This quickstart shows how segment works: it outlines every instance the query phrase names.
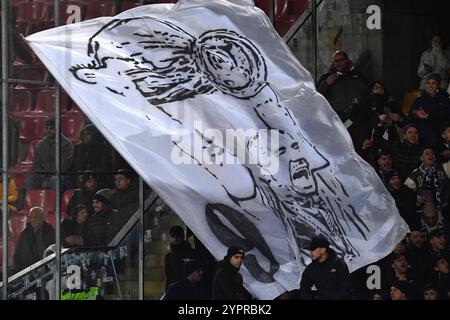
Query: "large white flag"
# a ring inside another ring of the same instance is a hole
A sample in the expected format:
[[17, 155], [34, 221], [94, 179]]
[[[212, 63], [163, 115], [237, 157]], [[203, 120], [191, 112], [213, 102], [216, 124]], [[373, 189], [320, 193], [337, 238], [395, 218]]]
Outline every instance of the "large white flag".
[[43, 31], [27, 37], [29, 44], [57, 80], [110, 142], [143, 178], [186, 223], [217, 259], [223, 258], [229, 245], [241, 245], [247, 253], [242, 270], [246, 287], [260, 299], [271, 299], [286, 291], [298, 288], [302, 270], [309, 261], [308, 245], [313, 235], [323, 235], [353, 271], [387, 255], [406, 234], [408, 227], [399, 215], [394, 202], [371, 167], [357, 156], [345, 128], [327, 102], [316, 90], [309, 72], [303, 68], [274, 29], [265, 15], [248, 0], [181, 0], [176, 5], [168, 4], [149, 5], [130, 10], [115, 17], [105, 17]]

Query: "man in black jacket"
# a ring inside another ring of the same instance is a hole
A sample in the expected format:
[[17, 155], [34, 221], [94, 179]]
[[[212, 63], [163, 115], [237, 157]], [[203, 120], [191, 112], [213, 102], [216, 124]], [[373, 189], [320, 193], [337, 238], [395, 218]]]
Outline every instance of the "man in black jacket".
[[14, 255], [14, 263], [15, 271], [17, 272], [42, 259], [44, 251], [51, 245], [55, 243], [55, 234], [51, 225], [44, 221], [44, 210], [40, 207], [32, 207], [29, 212], [29, 221], [26, 227], [20, 236], [18, 246]]
[[[310, 299], [321, 300], [341, 300], [350, 298], [350, 281], [348, 268], [344, 261], [337, 256], [334, 250], [329, 247], [329, 242], [325, 239], [321, 237], [312, 238], [309, 249], [311, 252], [312, 263], [307, 266], [302, 275], [299, 294], [301, 299], [310, 300]], [[313, 292], [313, 286], [317, 289]]]
[[244, 260], [245, 254], [243, 248], [236, 246], [232, 246], [228, 249], [227, 254], [221, 262], [217, 272], [216, 273], [213, 281], [212, 298], [214, 300], [249, 300], [250, 296], [243, 285], [243, 276], [238, 272]]
[[170, 285], [166, 293], [161, 300], [208, 300], [208, 294], [204, 287], [200, 283], [202, 279], [203, 275], [203, 269], [200, 262], [196, 260], [192, 259], [185, 260], [184, 269], [184, 278], [180, 281], [177, 282]]
[[365, 81], [360, 73], [353, 69], [353, 65], [346, 52], [342, 51], [338, 51], [334, 53], [330, 71], [321, 76], [317, 84], [317, 89], [328, 101], [333, 109], [339, 115], [340, 119], [344, 122], [348, 119], [353, 108], [360, 104], [363, 97], [366, 94], [367, 88]]
[[190, 245], [184, 238], [184, 231], [182, 227], [178, 225], [170, 227], [169, 233], [170, 251], [165, 257], [166, 290], [168, 289], [170, 285], [183, 279], [184, 267], [184, 260], [188, 259], [192, 259], [196, 257], [195, 253]]

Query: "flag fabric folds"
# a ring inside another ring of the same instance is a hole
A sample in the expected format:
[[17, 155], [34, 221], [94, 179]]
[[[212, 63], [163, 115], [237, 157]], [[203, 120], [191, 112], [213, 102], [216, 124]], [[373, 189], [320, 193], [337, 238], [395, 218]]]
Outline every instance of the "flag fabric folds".
[[112, 17], [104, 17], [39, 32], [26, 38], [30, 46], [64, 89], [113, 146], [158, 194], [183, 220], [217, 259], [223, 258], [229, 245], [240, 245], [247, 251], [242, 271], [247, 289], [259, 299], [271, 299], [286, 291], [298, 288], [302, 270], [310, 261], [308, 247], [311, 238], [318, 234], [327, 238], [339, 256], [343, 257], [352, 271], [386, 256], [406, 234], [408, 228], [398, 213], [393, 200], [371, 167], [357, 156], [345, 128], [324, 98], [316, 91], [310, 74], [295, 58], [262, 11], [247, 0], [182, 0], [175, 4], [157, 4], [138, 7]]

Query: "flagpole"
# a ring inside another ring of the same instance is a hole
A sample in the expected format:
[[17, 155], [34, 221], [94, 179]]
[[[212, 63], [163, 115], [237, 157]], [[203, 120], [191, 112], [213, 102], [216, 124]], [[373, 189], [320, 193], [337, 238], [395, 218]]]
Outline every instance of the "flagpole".
[[2, 0], [2, 9], [1, 16], [2, 22], [1, 26], [2, 38], [2, 78], [2, 150], [2, 166], [3, 188], [2, 215], [3, 223], [2, 227], [3, 243], [3, 249], [2, 263], [3, 268], [2, 272], [3, 276], [2, 299], [7, 301], [8, 293], [7, 289], [8, 277], [8, 208], [8, 181], [7, 177], [8, 157], [8, 117], [7, 106], [8, 98], [7, 100], [8, 88], [8, 72], [9, 66], [8, 59], [8, 33], [7, 31], [8, 27], [7, 23], [8, 13], [8, 0]]
[[[56, 265], [55, 270], [55, 300], [60, 300], [61, 294], [61, 240], [60, 242], [61, 234], [61, 211], [60, 213], [61, 205], [61, 163], [60, 159], [61, 151], [61, 131], [60, 98], [60, 85], [56, 80], [55, 87], [55, 129], [56, 133], [55, 140], [56, 149], [55, 156], [56, 182], [56, 188], [55, 193], [56, 199], [56, 207], [55, 218], [56, 222], [55, 227], [55, 261]], [[55, 27], [60, 25], [60, 0], [54, 0]]]
[[312, 38], [313, 58], [313, 64], [312, 69], [313, 67], [312, 74], [316, 83], [317, 79], [317, 65], [318, 51], [317, 30], [317, 0], [311, 0], [312, 12], [312, 17], [311, 15], [312, 21], [311, 20], [312, 28]]

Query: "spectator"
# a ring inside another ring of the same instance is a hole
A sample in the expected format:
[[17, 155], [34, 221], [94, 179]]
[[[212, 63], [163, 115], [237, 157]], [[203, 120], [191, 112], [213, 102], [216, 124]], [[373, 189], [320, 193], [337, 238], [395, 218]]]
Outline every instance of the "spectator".
[[421, 135], [422, 141], [426, 146], [435, 147], [440, 143], [440, 128], [450, 118], [450, 102], [448, 93], [444, 90], [440, 90], [439, 86], [441, 82], [441, 78], [439, 74], [433, 73], [427, 76], [426, 89], [422, 94], [414, 100], [411, 106], [407, 122], [414, 122], [417, 126]]
[[390, 284], [397, 280], [410, 282], [411, 286], [415, 281], [415, 275], [413, 274], [407, 259], [404, 253], [393, 253], [391, 259], [391, 266], [392, 274], [390, 278], [388, 275], [387, 279]]
[[114, 176], [115, 186], [115, 190], [111, 197], [111, 206], [119, 212], [119, 225], [124, 225], [134, 213], [138, 210], [139, 206], [139, 197], [138, 186], [132, 182], [131, 173], [130, 171], [124, 169], [120, 169]]
[[347, 121], [351, 113], [353, 108], [357, 108], [367, 90], [366, 84], [360, 73], [353, 69], [353, 63], [349, 58], [347, 53], [343, 51], [338, 51], [333, 54], [332, 64], [329, 71], [320, 77], [317, 85], [317, 89], [328, 101], [343, 122]]
[[94, 209], [94, 215], [88, 218], [87, 227], [87, 246], [107, 246], [113, 238], [118, 230], [117, 225], [117, 217], [118, 213], [110, 207], [110, 197], [108, 189], [103, 189], [98, 191], [97, 191], [93, 198], [92, 205]]
[[40, 207], [32, 207], [29, 212], [29, 221], [25, 229], [20, 235], [17, 248], [14, 254], [14, 263], [16, 272], [21, 270], [42, 259], [44, 252], [50, 245], [55, 243], [55, 234], [51, 225], [44, 221], [44, 210]]
[[372, 290], [369, 295], [369, 300], [384, 300], [382, 293], [380, 290]]
[[388, 136], [388, 141], [392, 143], [397, 143], [399, 139], [397, 131], [398, 127], [403, 127], [403, 122], [405, 117], [399, 108], [395, 105], [395, 101], [387, 92], [383, 84], [379, 81], [375, 81], [370, 84], [369, 89], [370, 93], [366, 95], [362, 102], [365, 112], [361, 115], [359, 120], [352, 119], [355, 124], [360, 123], [365, 127], [366, 133], [365, 137], [370, 137], [371, 134], [376, 125], [381, 122], [384, 126], [384, 130]]
[[420, 163], [420, 154], [423, 148], [419, 143], [419, 132], [415, 124], [408, 124], [403, 131], [403, 142], [392, 143], [382, 138], [384, 130], [383, 124], [381, 123], [375, 127], [373, 135], [373, 142], [375, 146], [387, 151], [391, 153], [393, 158], [393, 167], [396, 168], [403, 182], [409, 175]]
[[439, 35], [435, 35], [431, 40], [431, 48], [423, 52], [420, 61], [418, 68], [417, 73], [421, 80], [419, 88], [420, 90], [424, 90], [426, 86], [427, 77], [432, 73], [436, 73], [440, 75], [442, 79], [441, 88], [445, 90], [447, 89], [448, 81], [448, 71], [450, 67], [450, 58], [443, 49], [443, 45], [441, 37]]
[[239, 271], [245, 257], [244, 250], [240, 247], [236, 246], [232, 246], [228, 248], [227, 254], [219, 264], [220, 265], [214, 277], [213, 283], [212, 296], [212, 300], [246, 300], [250, 299], [250, 296], [243, 286], [243, 278]]
[[433, 202], [429, 201], [424, 204], [423, 208], [423, 212], [421, 222], [421, 230], [424, 235], [428, 236], [433, 230], [445, 228], [445, 223], [442, 214]]
[[407, 235], [407, 242], [406, 257], [416, 274], [419, 279], [424, 279], [426, 272], [426, 266], [424, 263], [424, 259], [426, 252], [426, 250], [423, 236], [418, 225], [414, 225], [410, 227], [411, 232]]
[[184, 267], [184, 277], [181, 281], [171, 284], [168, 289], [162, 300], [205, 300], [209, 297], [206, 291], [205, 293], [204, 287], [200, 285], [203, 277], [203, 270], [201, 264], [196, 260], [186, 260]]
[[446, 250], [446, 245], [445, 232], [443, 228], [439, 228], [432, 231], [428, 234], [428, 249], [424, 258], [424, 262], [426, 265], [426, 269], [428, 273], [431, 273], [434, 267], [437, 260], [442, 257], [448, 257], [449, 253], [447, 249]]
[[431, 283], [428, 283], [424, 286], [423, 293], [424, 300], [440, 300], [443, 298], [438, 286], [434, 283], [430, 282]]
[[[75, 172], [89, 171], [100, 172], [110, 171], [112, 167], [111, 160], [111, 151], [109, 145], [101, 135], [101, 134], [93, 124], [87, 124], [80, 130], [80, 142], [74, 147], [74, 153], [70, 169], [70, 171]], [[104, 187], [110, 187], [111, 183], [110, 177], [105, 176], [98, 174], [97, 179], [99, 186]]]
[[437, 161], [440, 163], [444, 163], [448, 161], [450, 161], [450, 122], [445, 122], [441, 127], [441, 131], [440, 129], [442, 139], [440, 144], [438, 145], [437, 150]]
[[[319, 237], [311, 239], [310, 248], [312, 262], [307, 266], [302, 275], [300, 286], [300, 299], [335, 300], [341, 300], [350, 298], [350, 281], [348, 268], [344, 261], [338, 257], [333, 249], [329, 248], [329, 243], [326, 239]], [[313, 285], [318, 290], [314, 293], [312, 290]]]
[[106, 150], [104, 141], [101, 137], [99, 132], [93, 124], [87, 124], [80, 130], [80, 142], [75, 147], [71, 167], [71, 171], [77, 171], [77, 172], [89, 170], [90, 171], [106, 171], [111, 169], [110, 161], [110, 153]]
[[431, 281], [437, 284], [440, 293], [441, 292], [445, 294], [446, 298], [450, 298], [450, 284], [449, 261], [447, 256], [442, 256], [437, 258], [435, 262], [433, 270], [431, 276]]
[[412, 289], [410, 284], [406, 281], [396, 280], [391, 286], [390, 296], [391, 294], [391, 300], [411, 300], [412, 296]]
[[83, 204], [79, 204], [72, 209], [71, 214], [71, 218], [66, 218], [63, 222], [61, 226], [61, 235], [62, 243], [64, 247], [80, 247], [85, 245], [85, 239], [87, 239], [87, 223], [88, 215], [87, 208]]
[[425, 148], [420, 155], [421, 165], [411, 173], [404, 183], [406, 186], [416, 192], [419, 196], [425, 192], [429, 192], [431, 195], [432, 201], [437, 205], [441, 207], [447, 205], [448, 191], [447, 182], [450, 172], [450, 163], [441, 164], [437, 164], [435, 155], [433, 149], [429, 148]]
[[[45, 122], [45, 137], [37, 143], [34, 156], [32, 170], [36, 173], [31, 176], [27, 177], [24, 184], [25, 193], [33, 189], [56, 189], [56, 176], [54, 175], [56, 170], [55, 163], [55, 118], [48, 118]], [[70, 166], [73, 150], [72, 142], [62, 134], [60, 135], [61, 149], [61, 172], [67, 172]], [[70, 179], [66, 176], [61, 176], [61, 191], [71, 188]]]
[[181, 226], [175, 225], [170, 228], [169, 233], [170, 252], [165, 256], [165, 264], [166, 286], [166, 291], [170, 285], [183, 279], [184, 261], [186, 259], [192, 259], [196, 257], [195, 253], [188, 242], [184, 240], [184, 231]]
[[416, 196], [414, 192], [410, 189], [403, 185], [399, 175], [397, 171], [392, 170], [385, 173], [384, 177], [384, 181], [388, 190], [394, 199], [398, 210], [400, 214], [407, 224], [411, 227], [420, 223], [420, 217], [417, 211], [416, 200]]
[[80, 204], [84, 205], [87, 209], [89, 216], [92, 216], [94, 213], [94, 209], [92, 205], [92, 201], [97, 191], [97, 177], [90, 173], [86, 173], [81, 176], [81, 186], [79, 189], [75, 189], [73, 195], [69, 201], [67, 208], [67, 210], [70, 214], [75, 207], [75, 206]]
[[382, 181], [385, 181], [385, 175], [389, 172], [393, 170], [392, 165], [392, 155], [389, 151], [381, 150], [380, 150], [377, 155], [377, 163], [376, 168], [375, 168], [378, 175]]

